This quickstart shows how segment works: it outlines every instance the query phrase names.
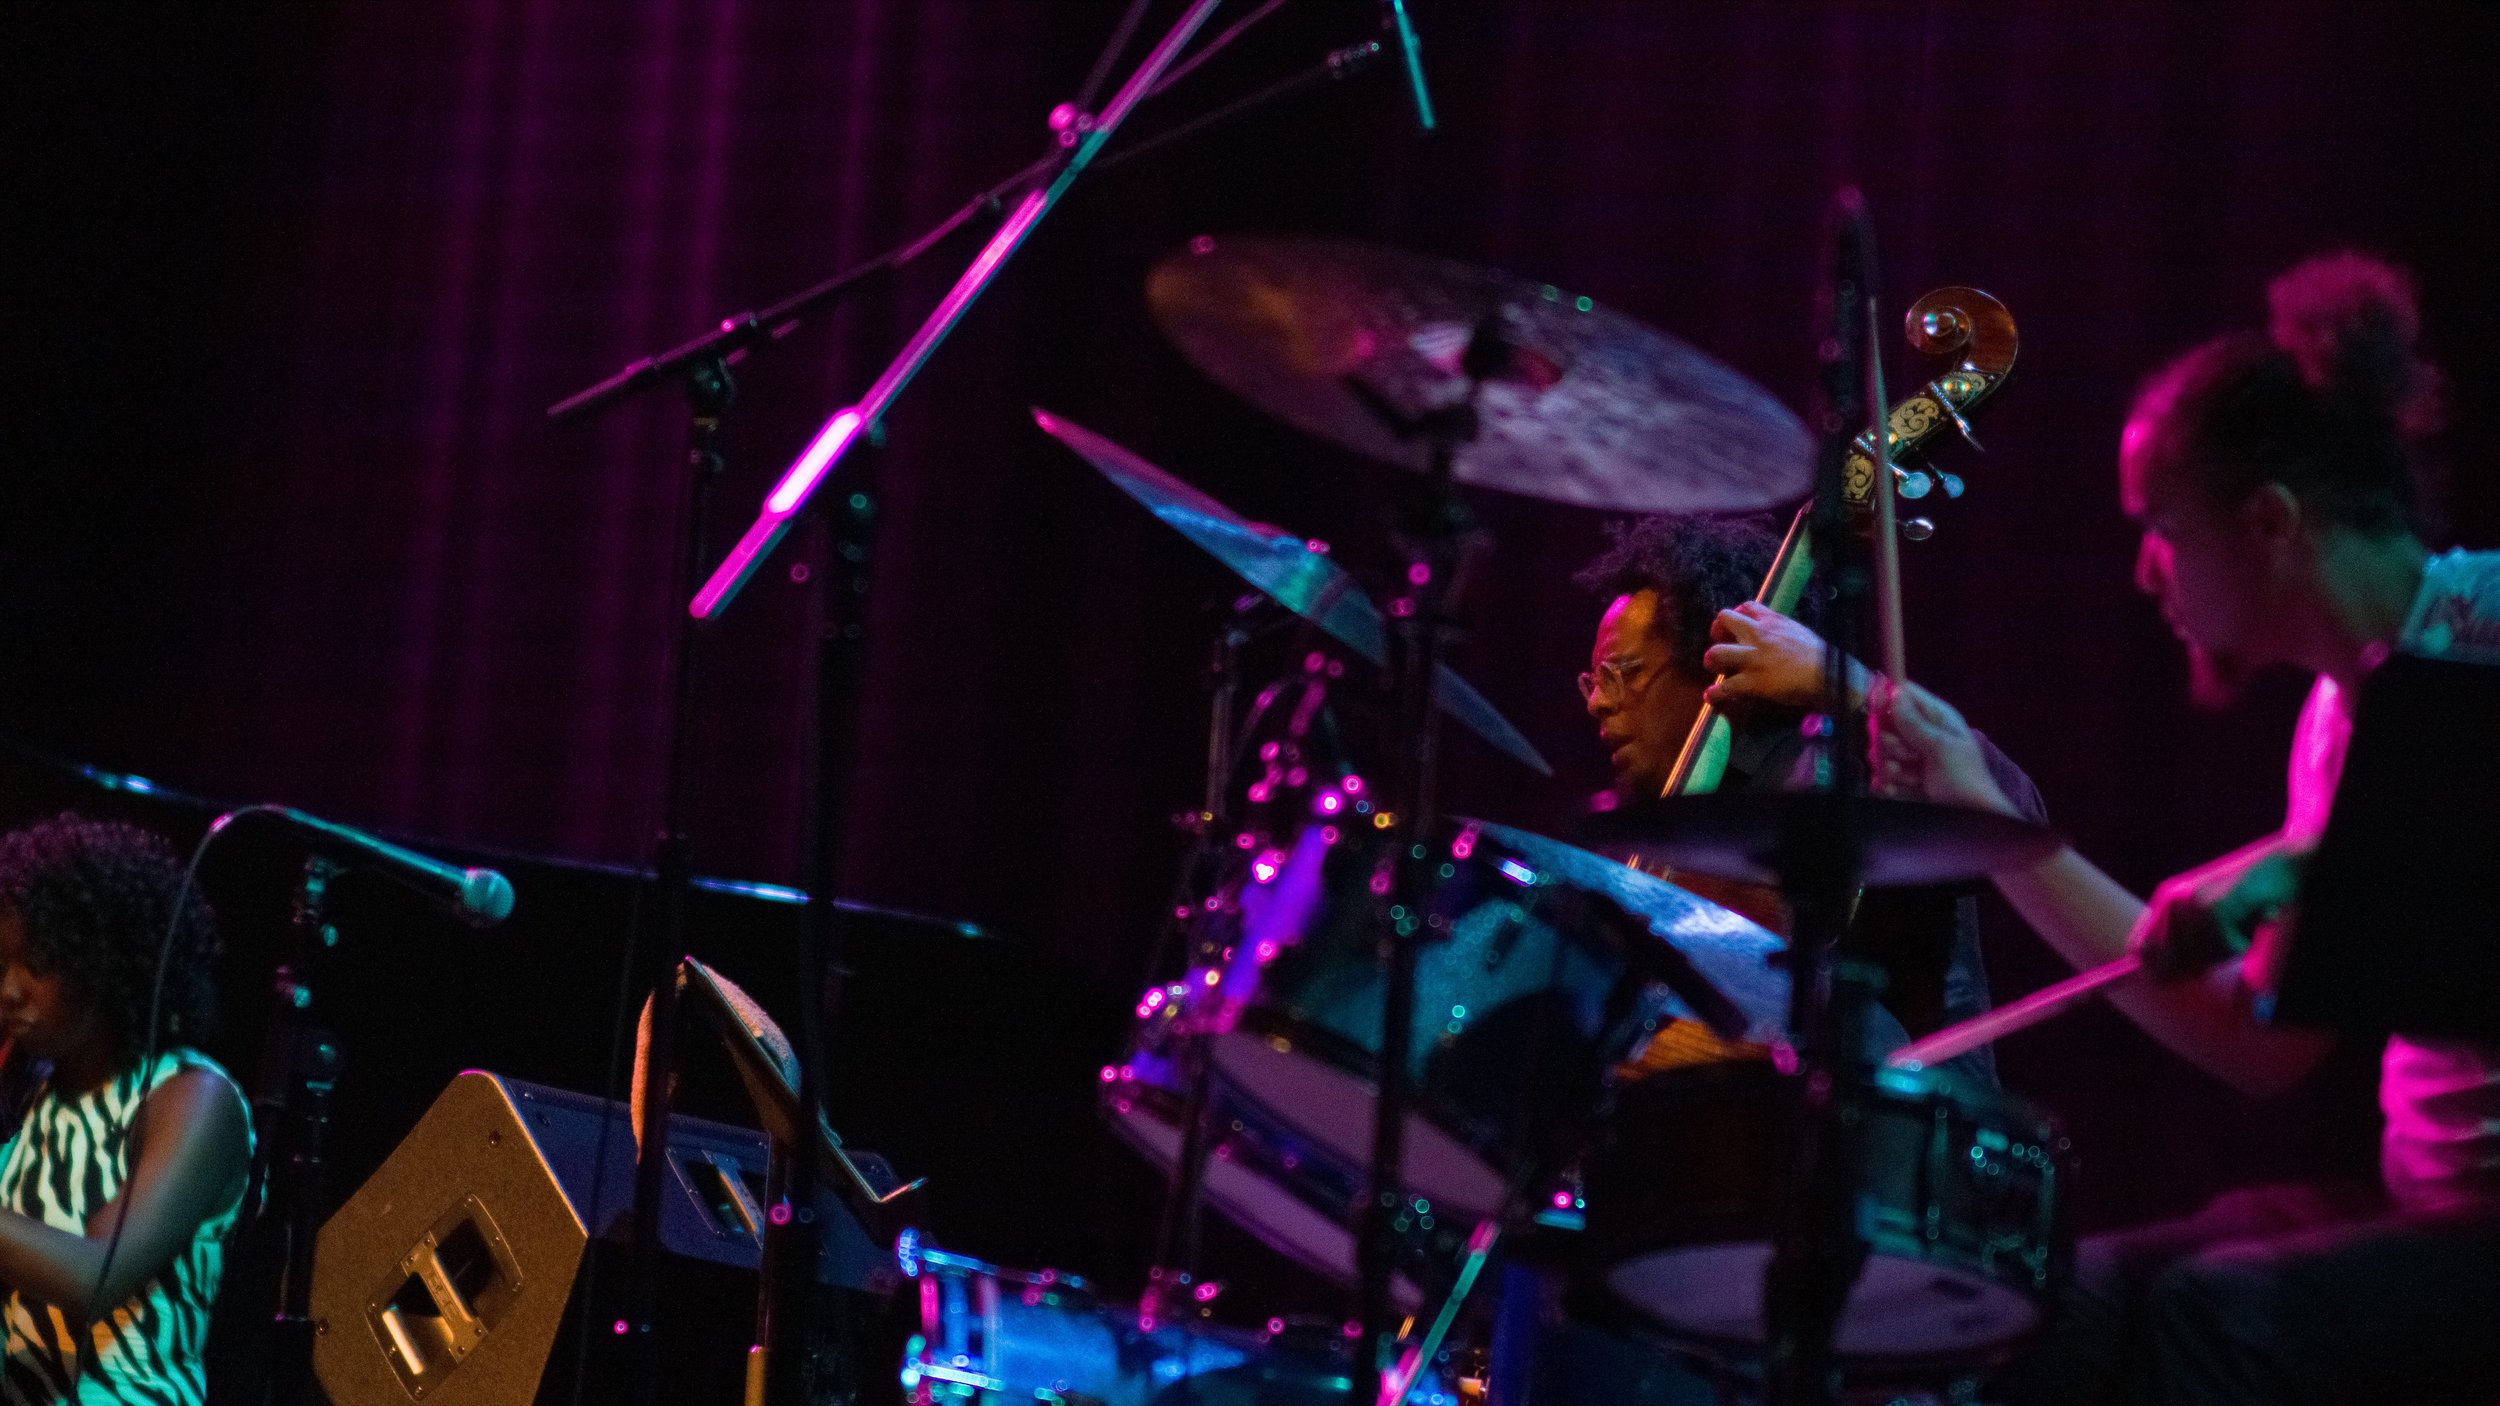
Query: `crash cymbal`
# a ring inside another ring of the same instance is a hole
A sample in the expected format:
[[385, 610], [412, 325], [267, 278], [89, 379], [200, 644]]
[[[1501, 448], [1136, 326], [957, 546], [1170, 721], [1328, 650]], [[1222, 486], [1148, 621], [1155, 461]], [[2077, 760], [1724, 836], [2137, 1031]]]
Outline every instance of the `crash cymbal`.
[[[1217, 501], [1110, 440], [1038, 407], [1033, 413], [1039, 427], [1078, 453], [1115, 485], [1277, 603], [1308, 620], [1376, 666], [1386, 661], [1386, 626], [1381, 612], [1346, 570], [1302, 538], [1270, 525], [1250, 522]], [[1546, 777], [1553, 773], [1536, 748], [1486, 699], [1444, 664], [1436, 677], [1438, 706], [1489, 743]]]
[[1460, 823], [1478, 831], [1534, 873], [1528, 882], [1559, 883], [1608, 898], [1646, 925], [1716, 997], [1687, 1001], [1677, 1014], [1705, 1020], [1727, 1038], [1766, 1044], [1784, 1039], [1790, 1003], [1790, 985], [1783, 962], [1784, 940], [1744, 916], [1668, 881], [1620, 862], [1536, 833], [1486, 821], [1462, 818]]
[[1255, 405], [1312, 434], [1380, 460], [1421, 471], [1431, 447], [1414, 423], [1464, 400], [1468, 379], [1460, 370], [1475, 342], [1481, 379], [1476, 437], [1455, 447], [1453, 469], [1457, 480], [1569, 504], [1632, 512], [1748, 511], [1800, 498], [1810, 488], [1811, 441], [1796, 416], [1747, 378], [1690, 345], [1558, 288], [1443, 259], [1344, 241], [1202, 236], [1152, 269], [1148, 299], [1157, 324], [1203, 372]]
[[2060, 842], [2047, 827], [1992, 813], [1919, 801], [1811, 792], [1683, 795], [1638, 804], [1588, 818], [1578, 833], [1585, 844], [1663, 866], [1775, 885], [1780, 878], [1774, 858], [1789, 839], [1836, 820], [1856, 836], [1863, 858], [1854, 882], [1867, 887], [1908, 886], [1969, 881], [2047, 856]]

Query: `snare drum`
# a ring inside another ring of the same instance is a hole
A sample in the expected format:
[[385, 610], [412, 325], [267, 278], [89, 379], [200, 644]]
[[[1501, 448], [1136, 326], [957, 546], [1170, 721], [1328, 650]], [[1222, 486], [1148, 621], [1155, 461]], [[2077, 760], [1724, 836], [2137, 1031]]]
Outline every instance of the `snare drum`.
[[[1983, 1359], [2012, 1347], [2039, 1324], [2068, 1268], [2071, 1245], [2060, 1186], [2071, 1165], [2068, 1143], [2048, 1116], [2010, 1097], [1938, 1073], [1880, 1069], [1865, 1109], [1860, 1224], [1870, 1252], [1838, 1326], [1834, 1351], [1854, 1361], [1953, 1362]], [[1587, 1166], [1587, 1240], [1607, 1290], [1647, 1322], [1680, 1340], [1751, 1352], [1765, 1343], [1763, 1291], [1783, 1178], [1782, 1120], [1793, 1093], [1766, 1062], [1691, 1069], [1626, 1088], [1610, 1138]]]

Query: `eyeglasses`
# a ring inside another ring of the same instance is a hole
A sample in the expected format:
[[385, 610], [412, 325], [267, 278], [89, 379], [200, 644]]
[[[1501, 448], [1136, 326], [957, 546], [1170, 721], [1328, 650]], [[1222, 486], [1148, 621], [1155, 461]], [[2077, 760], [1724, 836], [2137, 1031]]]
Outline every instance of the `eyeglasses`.
[[1617, 701], [1622, 699], [1627, 688], [1635, 683], [1639, 675], [1650, 666], [1650, 660], [1636, 659], [1613, 659], [1601, 661], [1593, 671], [1585, 671], [1577, 675], [1576, 684], [1584, 704], [1596, 701], [1601, 694]]

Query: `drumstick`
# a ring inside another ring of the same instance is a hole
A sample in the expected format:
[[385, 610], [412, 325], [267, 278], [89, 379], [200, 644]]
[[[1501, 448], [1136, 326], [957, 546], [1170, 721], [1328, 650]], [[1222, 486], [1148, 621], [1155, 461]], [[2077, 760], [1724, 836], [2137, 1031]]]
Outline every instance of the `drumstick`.
[[1918, 1069], [1937, 1064], [2039, 1023], [2075, 1007], [2120, 982], [2135, 976], [2144, 968], [2141, 957], [2130, 954], [2083, 972], [2011, 1003], [1940, 1030], [1895, 1052], [1887, 1062], [1894, 1067]]

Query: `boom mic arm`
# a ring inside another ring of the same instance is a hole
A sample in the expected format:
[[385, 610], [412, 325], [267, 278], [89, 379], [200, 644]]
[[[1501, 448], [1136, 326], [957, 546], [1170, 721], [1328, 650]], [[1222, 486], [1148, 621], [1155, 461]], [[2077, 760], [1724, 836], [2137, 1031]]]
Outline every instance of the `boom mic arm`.
[[221, 815], [211, 828], [216, 830], [249, 813], [273, 818], [318, 849], [345, 864], [383, 874], [470, 927], [480, 929], [498, 924], [511, 914], [515, 901], [514, 887], [502, 873], [490, 868], [461, 868], [383, 840], [368, 833], [285, 806], [253, 806]]

